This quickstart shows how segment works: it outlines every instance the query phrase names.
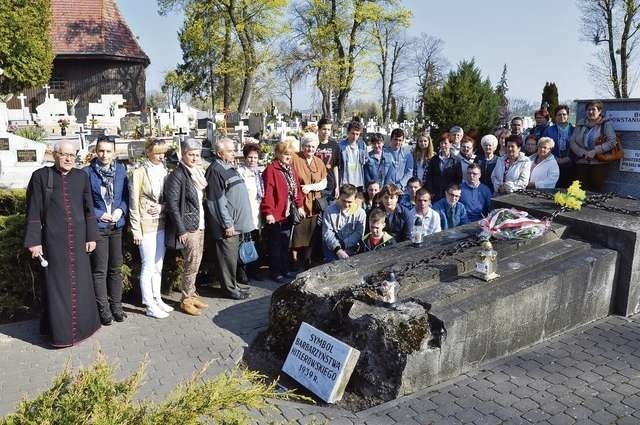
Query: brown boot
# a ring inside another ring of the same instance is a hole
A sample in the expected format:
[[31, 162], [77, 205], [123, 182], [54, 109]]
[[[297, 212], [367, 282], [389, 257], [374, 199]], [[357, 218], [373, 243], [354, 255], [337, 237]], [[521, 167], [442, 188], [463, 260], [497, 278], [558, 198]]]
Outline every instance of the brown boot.
[[195, 307], [203, 309], [208, 307], [210, 306], [206, 303], [205, 303], [197, 294], [190, 298], [190, 299], [192, 303]]
[[194, 298], [186, 298], [181, 301], [180, 306], [181, 310], [187, 314], [195, 316], [200, 316], [202, 313], [195, 305], [193, 301]]

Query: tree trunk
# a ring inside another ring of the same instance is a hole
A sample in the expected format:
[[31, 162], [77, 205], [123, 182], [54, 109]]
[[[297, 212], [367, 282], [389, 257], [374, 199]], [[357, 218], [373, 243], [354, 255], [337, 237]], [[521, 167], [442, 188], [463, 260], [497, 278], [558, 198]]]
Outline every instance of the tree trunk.
[[[231, 102], [231, 77], [228, 72], [225, 72], [223, 78], [223, 109], [229, 109]], [[230, 59], [231, 53], [231, 30], [230, 25], [225, 19], [225, 37], [223, 53], [223, 62], [228, 63]]]
[[611, 77], [611, 81], [614, 91], [614, 96], [617, 98], [621, 98], [620, 85], [618, 75], [618, 71], [617, 62], [615, 54], [614, 35], [614, 25], [613, 21], [614, 17], [613, 8], [613, 3], [606, 1], [603, 7], [603, 12], [606, 20], [607, 28], [608, 46], [609, 58], [611, 66], [610, 71]]
[[630, 50], [629, 47], [629, 42], [635, 35], [639, 27], [635, 27], [632, 32], [632, 26], [639, 11], [640, 5], [636, 5], [634, 0], [625, 0], [624, 5], [624, 16], [623, 20], [624, 24], [621, 36], [620, 49], [621, 81], [621, 98], [628, 98], [630, 93], [628, 87], [628, 71]]

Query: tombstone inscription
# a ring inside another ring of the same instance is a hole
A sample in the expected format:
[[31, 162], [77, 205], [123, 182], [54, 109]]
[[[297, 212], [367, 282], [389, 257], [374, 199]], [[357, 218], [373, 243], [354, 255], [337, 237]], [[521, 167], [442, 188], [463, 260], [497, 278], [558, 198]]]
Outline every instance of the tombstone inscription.
[[360, 352], [352, 347], [304, 322], [302, 322], [283, 366], [282, 370], [294, 379], [328, 403], [333, 403], [341, 399], [346, 386], [359, 358]]
[[10, 150], [9, 143], [9, 138], [8, 138], [2, 137], [4, 138], [0, 138], [0, 151], [6, 151]]
[[17, 157], [17, 162], [21, 163], [24, 162], [36, 162], [37, 160], [37, 153], [35, 149], [25, 149], [23, 150], [18, 150], [16, 151]]

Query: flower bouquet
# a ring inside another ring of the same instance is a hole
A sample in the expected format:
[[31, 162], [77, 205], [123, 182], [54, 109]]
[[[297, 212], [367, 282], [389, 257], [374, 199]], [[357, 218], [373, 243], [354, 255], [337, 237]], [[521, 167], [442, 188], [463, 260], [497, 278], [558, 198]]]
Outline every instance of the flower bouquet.
[[550, 225], [549, 219], [540, 220], [532, 217], [525, 211], [503, 208], [491, 211], [487, 217], [479, 222], [482, 230], [481, 237], [487, 239], [492, 236], [501, 239], [533, 239], [539, 237], [547, 230]]

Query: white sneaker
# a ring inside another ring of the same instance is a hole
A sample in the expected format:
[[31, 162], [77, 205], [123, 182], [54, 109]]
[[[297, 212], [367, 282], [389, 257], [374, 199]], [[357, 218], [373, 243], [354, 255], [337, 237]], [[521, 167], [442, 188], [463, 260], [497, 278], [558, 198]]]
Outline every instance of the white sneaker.
[[152, 317], [156, 318], [161, 319], [169, 317], [169, 314], [160, 308], [157, 304], [154, 304], [146, 307], [146, 315]]
[[163, 311], [166, 313], [170, 313], [170, 312], [174, 311], [174, 308], [167, 304], [163, 302], [163, 301], [160, 297], [156, 299], [157, 306]]

